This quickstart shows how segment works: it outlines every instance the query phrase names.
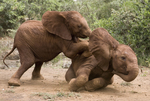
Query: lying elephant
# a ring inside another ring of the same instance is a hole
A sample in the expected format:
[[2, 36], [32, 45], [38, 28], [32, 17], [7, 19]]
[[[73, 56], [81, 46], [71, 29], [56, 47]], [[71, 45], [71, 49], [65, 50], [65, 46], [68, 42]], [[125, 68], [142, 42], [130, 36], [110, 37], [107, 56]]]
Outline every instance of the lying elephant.
[[8, 82], [9, 85], [18, 86], [20, 86], [20, 79], [24, 72], [28, 70], [35, 63], [35, 67], [32, 74], [32, 79], [43, 79], [43, 77], [40, 73], [41, 67], [43, 63], [51, 60], [56, 57], [59, 53], [63, 52], [67, 57], [72, 58], [88, 49], [88, 47], [87, 42], [82, 42], [77, 38], [86, 38], [90, 35], [91, 31], [84, 17], [79, 13], [75, 11], [68, 11], [62, 12], [52, 11], [48, 11], [43, 14], [42, 18], [42, 22], [33, 20], [27, 21], [22, 24], [19, 28], [15, 36], [13, 48], [4, 58], [3, 61], [6, 66], [6, 64], [4, 61], [6, 57], [10, 55], [14, 50], [16, 48], [18, 49], [20, 58], [21, 65], [14, 75], [11, 78]]
[[129, 82], [135, 79], [137, 76], [139, 72], [137, 60], [137, 58], [134, 52], [129, 46], [121, 44], [116, 40], [103, 28], [97, 28], [99, 29], [95, 29], [90, 36], [89, 41], [89, 50], [93, 55], [89, 57], [85, 57], [81, 55], [76, 56], [73, 60], [72, 58], [72, 63], [65, 75], [66, 79], [69, 83], [69, 89], [72, 91], [76, 91], [80, 88], [83, 87], [87, 90], [89, 91], [93, 91], [98, 89], [106, 87], [107, 85], [112, 83], [113, 81], [113, 75], [115, 74], [119, 76], [124, 80], [128, 82]]

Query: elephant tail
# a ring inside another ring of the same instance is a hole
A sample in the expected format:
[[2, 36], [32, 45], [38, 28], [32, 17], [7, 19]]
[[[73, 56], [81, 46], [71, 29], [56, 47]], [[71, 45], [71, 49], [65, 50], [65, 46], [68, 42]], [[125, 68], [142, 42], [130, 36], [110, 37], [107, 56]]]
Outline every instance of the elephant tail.
[[16, 47], [13, 45], [13, 47], [11, 51], [3, 58], [3, 62], [9, 69], [9, 67], [5, 62], [6, 57], [7, 57], [13, 52]]

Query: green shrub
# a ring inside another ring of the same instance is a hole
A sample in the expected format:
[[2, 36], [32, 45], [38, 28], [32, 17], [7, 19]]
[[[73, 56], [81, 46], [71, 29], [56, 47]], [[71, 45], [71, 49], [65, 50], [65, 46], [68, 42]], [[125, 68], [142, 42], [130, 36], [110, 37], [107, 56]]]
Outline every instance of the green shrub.
[[143, 2], [145, 3], [134, 0], [128, 0], [122, 4], [120, 9], [118, 10], [112, 10], [112, 16], [107, 19], [102, 19], [95, 22], [94, 25], [99, 27], [103, 27], [107, 29], [111, 35], [121, 43], [124, 44], [126, 44], [132, 47], [132, 49], [136, 52], [139, 62], [140, 66], [141, 65], [149, 66], [150, 62], [150, 24], [150, 2], [147, 1]]
[[86, 19], [89, 25], [92, 30], [98, 28], [98, 27], [102, 27], [108, 30], [110, 34], [122, 44], [126, 44], [132, 47], [132, 48], [136, 53], [138, 57], [139, 63], [141, 65], [149, 66], [150, 64], [150, 10], [150, 1], [148, 0], [75, 0], [77, 1], [71, 0], [1, 0], [0, 3], [0, 36], [8, 35], [13, 36], [15, 35], [11, 34], [8, 34], [9, 32], [14, 33], [20, 23], [24, 22], [26, 18], [26, 20], [40, 20], [44, 12], [49, 11], [47, 10], [54, 11], [77, 11], [81, 13]]
[[21, 2], [17, 2], [17, 0], [2, 0], [0, 3], [1, 4], [0, 7], [0, 36], [7, 35], [8, 35], [9, 29], [15, 29], [18, 25], [19, 22], [23, 20], [24, 17], [23, 8], [24, 10], [24, 6], [20, 6], [23, 4]]
[[0, 36], [10, 35], [8, 33], [13, 29], [17, 29], [17, 28], [19, 24], [24, 22], [26, 20], [24, 19], [29, 20], [34, 20], [32, 19], [40, 20], [44, 12], [46, 12], [48, 10], [59, 10], [60, 3], [58, 1], [60, 0], [1, 0], [0, 3]]

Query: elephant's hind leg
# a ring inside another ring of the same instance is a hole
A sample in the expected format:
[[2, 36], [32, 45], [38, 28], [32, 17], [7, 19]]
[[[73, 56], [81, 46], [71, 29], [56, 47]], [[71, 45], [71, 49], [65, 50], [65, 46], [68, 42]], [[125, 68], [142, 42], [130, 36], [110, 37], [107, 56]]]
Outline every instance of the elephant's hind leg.
[[24, 72], [26, 71], [34, 64], [35, 60], [34, 56], [31, 50], [27, 48], [23, 47], [19, 49], [18, 49], [20, 57], [21, 65], [17, 71], [15, 73], [10, 79], [8, 82], [9, 85], [12, 86], [20, 86], [20, 79]]
[[43, 63], [44, 62], [36, 62], [35, 65], [35, 67], [32, 73], [32, 80], [43, 80], [44, 78], [40, 73], [41, 67]]
[[12, 76], [8, 82], [9, 85], [12, 86], [20, 86], [20, 79], [24, 72], [30, 68], [34, 63], [35, 62], [31, 62], [29, 63], [23, 63], [13, 76]]
[[88, 91], [92, 91], [102, 88], [106, 87], [108, 83], [107, 83], [105, 79], [101, 78], [95, 78], [95, 79], [88, 81], [85, 85], [85, 89]]
[[89, 75], [91, 70], [87, 68], [80, 68], [82, 69], [78, 69], [77, 74], [76, 72], [77, 77], [70, 80], [69, 85], [69, 90], [72, 91], [78, 91], [78, 88], [79, 90], [82, 86], [83, 88], [86, 83], [87, 82], [88, 82]]

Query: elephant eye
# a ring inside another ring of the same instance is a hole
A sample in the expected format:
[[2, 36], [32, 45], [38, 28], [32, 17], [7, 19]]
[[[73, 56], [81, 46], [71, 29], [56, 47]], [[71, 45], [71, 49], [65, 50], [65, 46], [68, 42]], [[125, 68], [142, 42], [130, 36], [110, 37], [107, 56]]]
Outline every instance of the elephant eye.
[[126, 60], [126, 59], [123, 55], [121, 58], [122, 60]]
[[78, 25], [78, 28], [81, 28], [81, 25]]

